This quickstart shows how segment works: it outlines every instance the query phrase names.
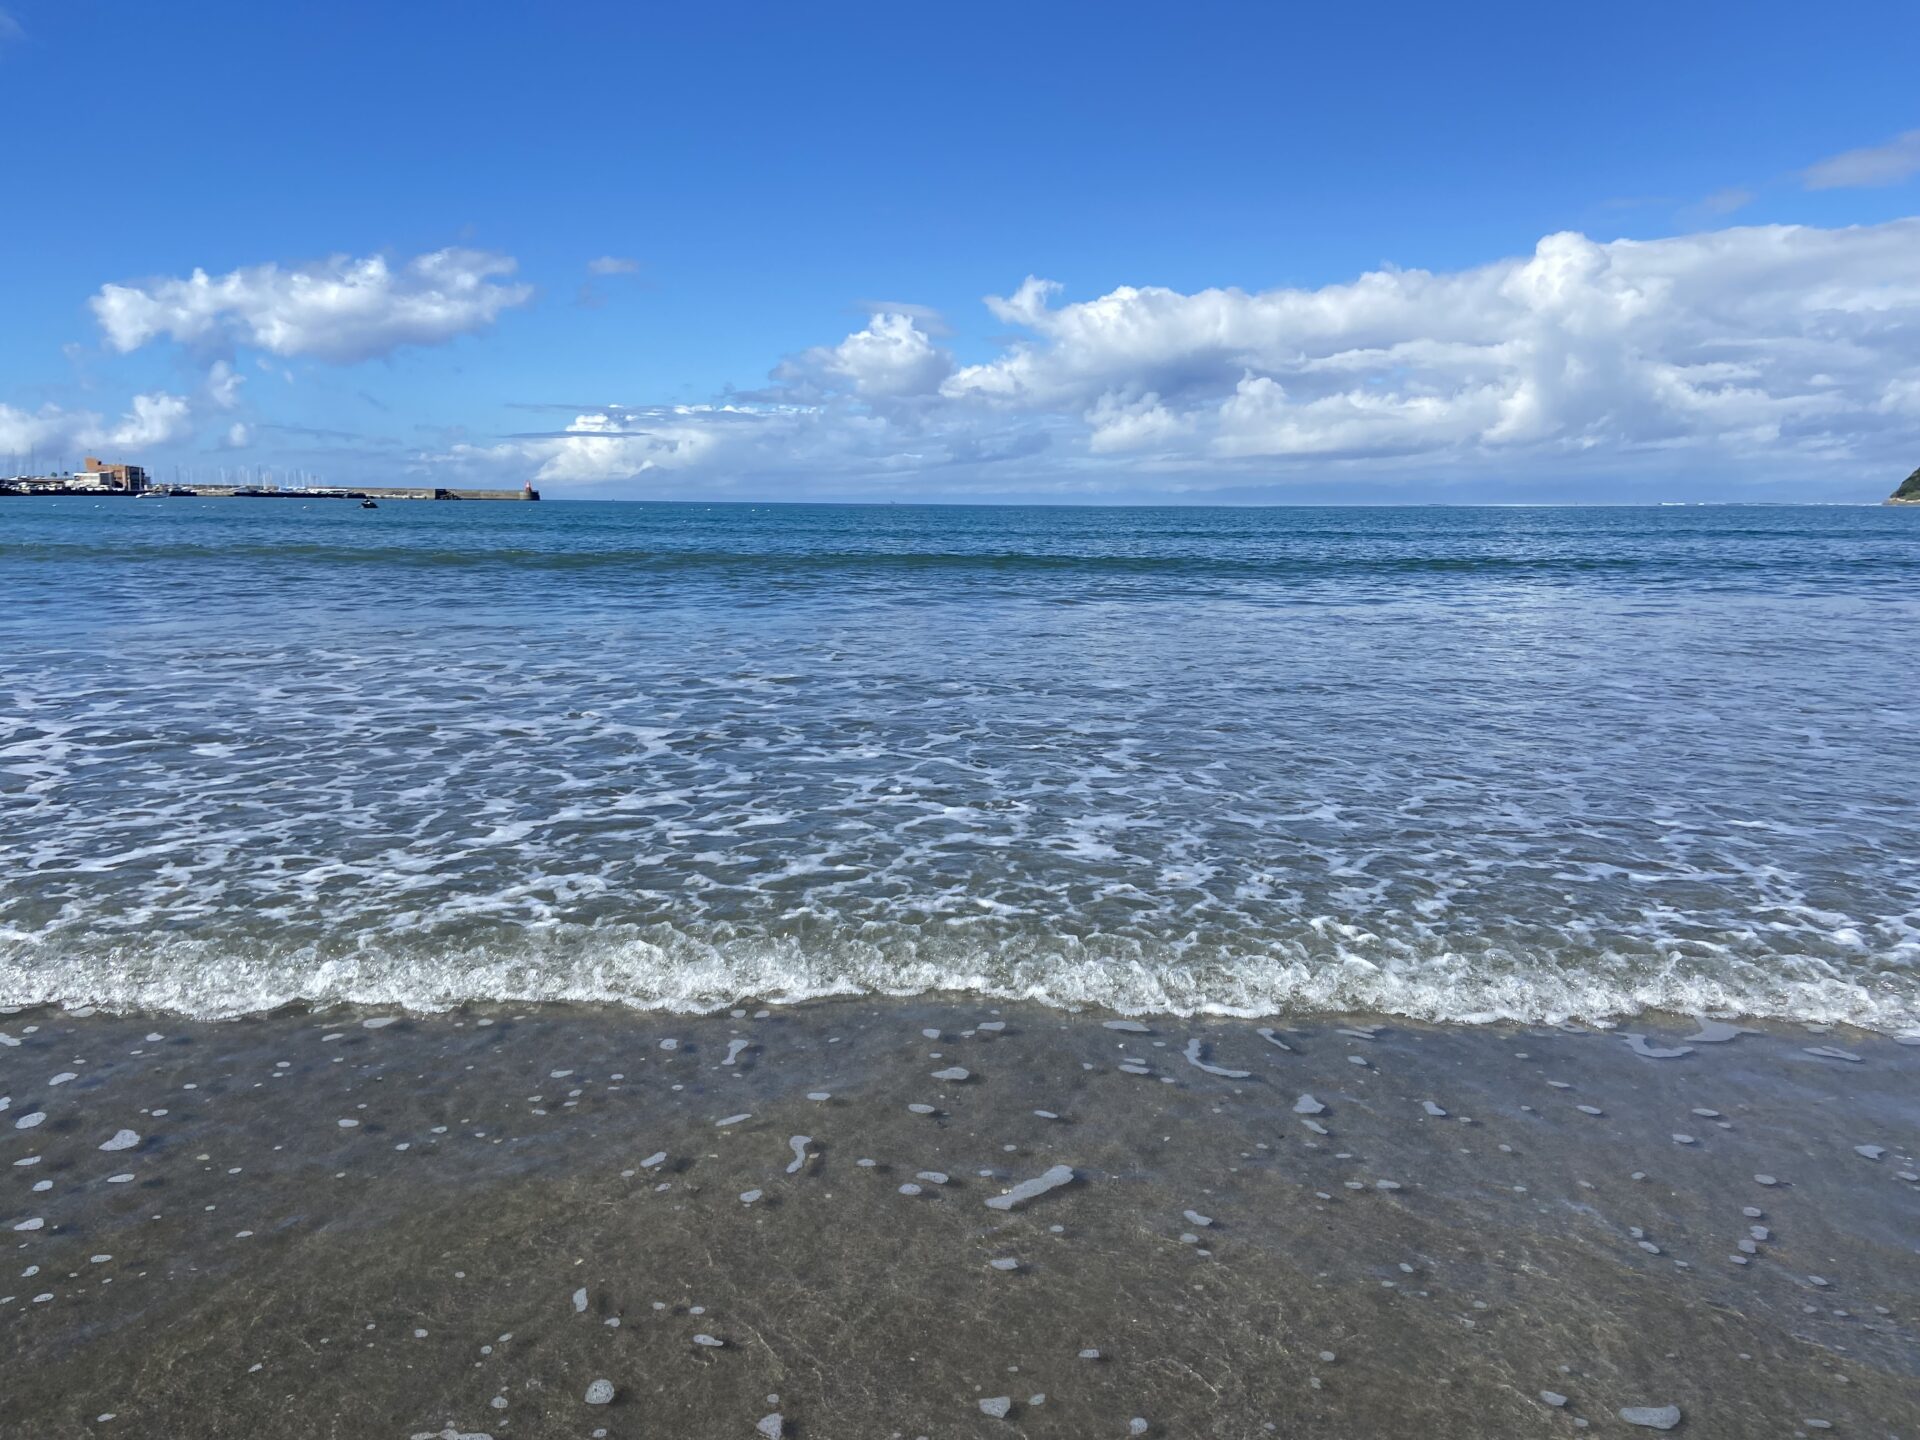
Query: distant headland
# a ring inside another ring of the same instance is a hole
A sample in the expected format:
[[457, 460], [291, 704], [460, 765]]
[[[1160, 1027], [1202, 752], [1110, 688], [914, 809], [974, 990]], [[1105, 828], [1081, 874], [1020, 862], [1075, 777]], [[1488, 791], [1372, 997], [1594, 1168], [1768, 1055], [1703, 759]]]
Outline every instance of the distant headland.
[[1915, 469], [1884, 503], [1890, 505], [1920, 505], [1920, 469]]

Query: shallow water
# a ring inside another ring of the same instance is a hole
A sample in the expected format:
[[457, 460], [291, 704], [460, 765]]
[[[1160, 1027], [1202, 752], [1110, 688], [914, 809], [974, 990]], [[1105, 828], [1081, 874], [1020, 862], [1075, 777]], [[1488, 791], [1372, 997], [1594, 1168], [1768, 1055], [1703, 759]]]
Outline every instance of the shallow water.
[[947, 989], [1132, 1009], [1246, 1013], [1362, 1009], [1449, 1020], [1714, 1010], [1897, 1027], [1920, 1023], [1920, 512], [1859, 508], [1162, 510], [397, 503], [369, 513], [344, 502], [0, 500], [0, 1005], [55, 1000], [230, 1015], [301, 999], [440, 1006], [468, 999], [565, 999], [708, 1008], [740, 997]]

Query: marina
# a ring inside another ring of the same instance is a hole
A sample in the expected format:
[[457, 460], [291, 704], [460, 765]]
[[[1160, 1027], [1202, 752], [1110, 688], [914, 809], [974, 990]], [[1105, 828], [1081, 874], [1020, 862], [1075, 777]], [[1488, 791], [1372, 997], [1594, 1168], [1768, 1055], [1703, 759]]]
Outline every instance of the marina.
[[155, 485], [148, 480], [145, 471], [136, 465], [104, 467], [90, 457], [86, 468], [68, 475], [0, 477], [0, 497], [52, 496], [117, 497], [133, 499], [168, 498], [232, 498], [274, 500], [311, 500], [330, 499], [372, 502], [391, 500], [453, 501], [539, 501], [540, 493], [530, 482], [519, 489], [481, 489], [432, 486], [314, 486], [292, 487], [228, 484]]

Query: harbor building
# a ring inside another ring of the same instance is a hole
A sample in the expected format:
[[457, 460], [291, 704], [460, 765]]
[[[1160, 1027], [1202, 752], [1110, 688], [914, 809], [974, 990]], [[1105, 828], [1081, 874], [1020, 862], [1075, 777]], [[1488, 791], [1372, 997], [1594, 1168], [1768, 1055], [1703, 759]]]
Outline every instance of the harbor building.
[[367, 508], [376, 508], [380, 500], [481, 501], [539, 501], [540, 493], [529, 480], [519, 489], [480, 489], [437, 486], [322, 486], [282, 487], [272, 484], [154, 485], [143, 466], [121, 463], [111, 464], [89, 455], [80, 470], [65, 474], [0, 476], [0, 495], [81, 496], [119, 495], [294, 500], [346, 499], [368, 502]]
[[141, 466], [129, 464], [106, 464], [96, 457], [89, 456], [84, 459], [82, 469], [73, 476], [75, 487], [106, 490], [130, 494], [143, 493], [148, 487], [148, 474]]
[[0, 479], [0, 493], [69, 495], [102, 493], [136, 495], [148, 493], [150, 479], [142, 466], [128, 464], [109, 464], [90, 456], [84, 460], [82, 469], [71, 473], [39, 476], [21, 475]]

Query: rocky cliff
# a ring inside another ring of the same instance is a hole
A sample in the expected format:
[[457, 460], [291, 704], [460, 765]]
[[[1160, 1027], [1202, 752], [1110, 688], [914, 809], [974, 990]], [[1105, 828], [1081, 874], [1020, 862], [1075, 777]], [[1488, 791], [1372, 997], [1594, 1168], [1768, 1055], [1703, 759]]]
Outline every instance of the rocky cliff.
[[1896, 490], [1885, 503], [1891, 505], [1920, 505], [1920, 469], [1916, 469]]

